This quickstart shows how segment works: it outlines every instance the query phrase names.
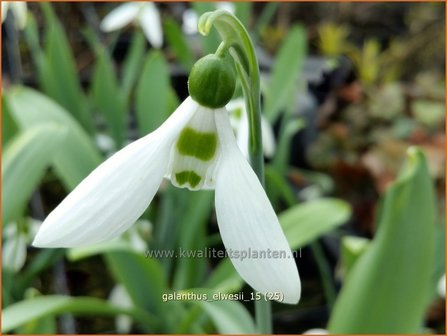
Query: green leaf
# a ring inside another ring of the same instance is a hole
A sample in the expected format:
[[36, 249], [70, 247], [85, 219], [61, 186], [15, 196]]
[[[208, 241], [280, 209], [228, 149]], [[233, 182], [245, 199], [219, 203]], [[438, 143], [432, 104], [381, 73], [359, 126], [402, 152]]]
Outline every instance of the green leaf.
[[117, 280], [123, 284], [135, 305], [153, 313], [160, 313], [163, 307], [162, 294], [167, 292], [167, 285], [163, 270], [159, 262], [155, 259], [147, 258], [141, 253], [128, 251], [112, 251], [105, 254], [106, 260], [112, 273]]
[[164, 21], [164, 31], [168, 42], [178, 60], [185, 70], [189, 72], [192, 67], [194, 63], [194, 56], [191, 49], [182, 32], [177, 22], [169, 18]]
[[18, 131], [18, 127], [16, 123], [13, 119], [7, 103], [4, 97], [2, 95], [2, 105], [1, 116], [2, 126], [1, 124], [2, 130], [2, 145], [4, 150], [8, 144], [9, 141], [16, 135]]
[[248, 30], [250, 23], [251, 14], [252, 10], [252, 3], [250, 2], [238, 2], [240, 1], [232, 3], [235, 5], [235, 14], [236, 16], [246, 28]]
[[76, 121], [60, 106], [44, 95], [32, 89], [24, 87], [15, 87], [6, 93], [7, 100], [11, 110], [11, 114], [22, 130], [25, 130], [41, 124], [53, 123], [66, 126], [67, 134], [63, 146], [63, 150], [59, 151], [53, 158], [53, 165], [58, 175], [67, 189], [71, 190], [78, 184], [95, 168], [100, 164], [101, 158], [89, 137]]
[[52, 296], [41, 296], [31, 299], [15, 303], [2, 310], [2, 332], [7, 333], [29, 322], [49, 316], [59, 315], [65, 313], [71, 313], [77, 315], [87, 315], [96, 316], [100, 315], [107, 316], [115, 316], [119, 314], [125, 314], [130, 316], [141, 323], [146, 326], [150, 326], [155, 323], [152, 316], [145, 312], [134, 308], [128, 309], [111, 305], [107, 302], [96, 298], [59, 296], [55, 295]]
[[91, 245], [67, 249], [67, 256], [68, 260], [73, 261], [77, 261], [97, 255], [104, 253], [115, 251], [132, 251], [129, 243], [123, 240], [119, 239], [117, 240], [113, 240]]
[[146, 42], [144, 35], [141, 31], [137, 30], [133, 37], [131, 46], [127, 56], [123, 64], [122, 77], [122, 88], [123, 94], [127, 101], [129, 101], [131, 92], [135, 84], [142, 67], [144, 58], [144, 54]]
[[114, 66], [106, 50], [103, 50], [98, 56], [92, 80], [92, 95], [95, 106], [105, 118], [109, 127], [109, 131], [115, 141], [117, 148], [121, 148], [125, 139], [126, 123], [126, 117], [127, 107], [125, 103], [125, 100], [119, 87]]
[[292, 138], [297, 132], [305, 127], [305, 123], [304, 119], [300, 118], [287, 118], [282, 125], [276, 152], [273, 160], [273, 164], [277, 171], [285, 175], [288, 163], [289, 162], [290, 148], [292, 144]]
[[258, 41], [259, 36], [269, 24], [272, 19], [276, 13], [280, 3], [278, 2], [266, 2], [265, 5], [260, 14], [257, 18], [256, 23], [254, 35], [254, 42]]
[[352, 236], [346, 236], [342, 238], [341, 247], [341, 263], [343, 278], [346, 278], [355, 263], [360, 257], [367, 249], [369, 245], [370, 241], [369, 239], [360, 237]]
[[435, 232], [435, 243], [434, 266], [434, 270], [432, 278], [432, 283], [431, 298], [434, 298], [438, 296], [438, 290], [439, 280], [445, 273], [445, 254], [446, 248], [445, 243], [446, 245], [445, 236], [445, 215], [443, 214], [436, 225]]
[[211, 275], [207, 281], [204, 286], [211, 289], [216, 292], [226, 293], [230, 293], [238, 291], [243, 286], [244, 282], [235, 269], [229, 258], [226, 258], [220, 262]]
[[[212, 192], [201, 191], [192, 193], [188, 198], [186, 209], [179, 223], [179, 247], [185, 251], [202, 251], [206, 248], [205, 241], [205, 228], [211, 213], [213, 207], [214, 195]], [[180, 289], [195, 287], [199, 285], [203, 279], [206, 264], [204, 258], [194, 259], [196, 258], [180, 258], [178, 262], [175, 272], [173, 284], [173, 288]]]
[[271, 76], [268, 83], [265, 94], [265, 107], [264, 112], [267, 118], [272, 122], [276, 120], [280, 112], [287, 104], [289, 88], [294, 85], [302, 66], [307, 53], [307, 40], [306, 33], [303, 27], [299, 26], [294, 26], [287, 36], [285, 40], [282, 44], [273, 66]]
[[296, 204], [296, 197], [292, 187], [288, 181], [286, 175], [282, 174], [270, 164], [265, 166], [265, 173], [266, 189], [269, 199], [274, 206], [278, 204], [282, 199], [286, 201], [290, 206]]
[[397, 180], [388, 190], [385, 196], [379, 226], [374, 238], [367, 250], [355, 264], [343, 286], [335, 305], [329, 324], [330, 333], [382, 334], [387, 333], [412, 334], [421, 332], [428, 301], [433, 272], [434, 258], [435, 201], [433, 186], [423, 152], [416, 148], [409, 148], [407, 161]]
[[48, 123], [35, 126], [25, 130], [13, 139], [3, 155], [2, 174], [2, 220], [5, 225], [13, 220], [21, 218], [24, 214], [25, 207], [33, 192], [37, 187], [44, 174], [45, 170], [50, 164], [63, 143], [67, 133], [65, 128], [62, 124]]
[[292, 249], [296, 249], [304, 246], [316, 239], [323, 234], [328, 232], [340, 225], [344, 224], [349, 218], [351, 213], [349, 205], [345, 202], [337, 199], [323, 198], [300, 204], [290, 208], [279, 215], [279, 220], [288, 241]]
[[21, 295], [26, 289], [30, 287], [35, 280], [36, 276], [45, 270], [52, 267], [55, 263], [63, 258], [65, 254], [65, 249], [40, 249], [33, 257], [25, 266], [25, 268], [21, 270], [21, 276], [15, 279], [14, 284], [17, 288], [17, 292]]
[[82, 91], [77, 74], [76, 66], [67, 37], [61, 24], [54, 14], [49, 3], [42, 3], [46, 23], [45, 26], [45, 47], [44, 49], [45, 59], [42, 65], [43, 66], [41, 79], [44, 90], [48, 95], [54, 99], [73, 115], [84, 128], [90, 132], [94, 129], [93, 117], [90, 113], [87, 107], [85, 97]]
[[166, 120], [169, 115], [168, 106], [170, 83], [169, 71], [168, 66], [162, 54], [157, 51], [152, 51], [147, 57], [137, 86], [136, 97], [136, 111], [139, 131], [141, 135], [145, 135], [153, 131], [161, 125]]
[[252, 318], [249, 313], [243, 305], [237, 301], [225, 300], [218, 300], [216, 301], [196, 301], [202, 307], [204, 311], [212, 320], [219, 334], [253, 334], [257, 332]]
[[28, 322], [16, 330], [16, 333], [21, 335], [26, 334], [43, 334], [50, 335], [57, 334], [57, 325], [55, 317], [51, 316], [46, 316], [33, 321]]

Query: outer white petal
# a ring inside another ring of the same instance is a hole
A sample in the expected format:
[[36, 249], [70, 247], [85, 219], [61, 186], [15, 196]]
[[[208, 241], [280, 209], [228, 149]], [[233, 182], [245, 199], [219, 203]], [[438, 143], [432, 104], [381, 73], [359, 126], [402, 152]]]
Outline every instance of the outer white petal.
[[27, 5], [25, 1], [15, 1], [10, 4], [10, 9], [12, 10], [16, 24], [16, 27], [21, 30], [25, 28], [26, 24], [27, 16]]
[[129, 24], [131, 22], [136, 18], [141, 8], [141, 4], [133, 2], [129, 2], [131, 3], [126, 3], [119, 6], [114, 9], [108, 14], [105, 16], [101, 22], [100, 27], [102, 31], [107, 32], [118, 30]]
[[189, 120], [196, 108], [196, 104], [189, 97], [160, 128], [148, 135], [132, 143], [113, 155], [99, 166], [79, 184], [45, 220], [33, 242], [33, 246], [44, 247], [73, 247], [87, 245], [107, 240], [117, 236], [127, 229], [137, 220], [147, 207], [153, 198], [160, 185], [168, 165], [170, 149], [179, 132]]
[[[224, 109], [216, 110], [216, 125], [221, 146], [221, 158], [216, 176], [216, 210], [219, 227], [223, 242], [236, 269], [246, 282], [256, 290], [264, 293], [269, 292], [282, 292], [285, 303], [297, 303], [300, 297], [301, 287], [297, 268], [287, 241], [283, 233], [275, 213], [257, 177], [237, 147], [229, 121], [227, 113]], [[281, 255], [281, 258], [248, 258], [243, 260], [236, 257], [235, 253], [265, 254], [269, 252]]]
[[144, 33], [146, 37], [153, 47], [158, 48], [162, 47], [163, 41], [163, 36], [160, 16], [159, 12], [154, 3], [150, 2], [146, 2], [139, 15], [139, 21]]
[[262, 116], [261, 119], [261, 128], [263, 144], [263, 151], [265, 156], [269, 158], [270, 158], [274, 155], [276, 148], [276, 143], [274, 135], [273, 130], [268, 121]]

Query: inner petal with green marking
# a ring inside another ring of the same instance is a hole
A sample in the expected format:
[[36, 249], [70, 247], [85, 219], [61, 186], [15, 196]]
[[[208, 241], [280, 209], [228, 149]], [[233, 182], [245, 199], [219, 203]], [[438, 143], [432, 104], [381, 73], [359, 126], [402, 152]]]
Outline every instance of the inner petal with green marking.
[[216, 151], [217, 142], [217, 138], [216, 133], [210, 132], [201, 132], [187, 126], [181, 133], [177, 142], [177, 149], [181, 155], [194, 157], [198, 159], [203, 161], [207, 161], [211, 160], [214, 156]]
[[209, 189], [214, 187], [214, 179], [213, 177], [215, 164], [219, 155], [218, 140], [214, 117], [214, 111], [207, 108], [200, 107], [196, 112], [189, 122], [181, 132], [172, 150], [170, 169], [170, 174], [171, 182], [176, 186], [191, 189], [189, 190]]

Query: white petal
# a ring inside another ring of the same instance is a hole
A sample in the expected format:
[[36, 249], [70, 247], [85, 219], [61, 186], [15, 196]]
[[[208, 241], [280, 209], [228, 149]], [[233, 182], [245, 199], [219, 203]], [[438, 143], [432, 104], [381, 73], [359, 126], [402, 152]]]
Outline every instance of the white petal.
[[[167, 176], [175, 186], [192, 190], [209, 189], [214, 189], [215, 182], [214, 177], [216, 163], [219, 156], [219, 150], [216, 127], [214, 118], [215, 116], [214, 111], [206, 107], [198, 106], [195, 113], [179, 136], [178, 140], [172, 150], [170, 163]], [[183, 146], [192, 138], [190, 137], [203, 136], [207, 139], [200, 143], [195, 143], [194, 138], [190, 144], [192, 151], [188, 154], [182, 153], [179, 149], [179, 144], [183, 142]], [[192, 130], [193, 134], [189, 134], [190, 139], [186, 134]], [[205, 153], [205, 157], [200, 156]]]
[[230, 101], [225, 107], [230, 111], [230, 120], [231, 124], [235, 131], [238, 146], [244, 156], [248, 159], [249, 157], [248, 147], [249, 145], [249, 128], [245, 102], [244, 98], [237, 98]]
[[9, 7], [10, 3], [6, 1], [1, 1], [1, 22], [3, 23], [5, 20], [7, 16], [7, 14]]
[[163, 36], [160, 16], [159, 12], [154, 3], [150, 2], [146, 2], [144, 6], [139, 15], [139, 21], [145, 35], [147, 39], [153, 47], [157, 48], [161, 48], [163, 43]]
[[183, 23], [182, 25], [182, 29], [185, 34], [189, 34], [192, 35], [197, 33], [198, 31], [198, 16], [196, 12], [192, 9], [188, 9], [183, 12], [182, 19]]
[[[246, 158], [249, 158], [249, 154], [248, 150], [249, 144], [249, 131], [248, 114], [246, 108], [245, 100], [242, 98], [238, 98], [230, 101], [225, 107], [230, 111], [230, 120], [232, 125], [236, 132], [238, 147]], [[261, 115], [261, 127], [263, 146], [263, 152], [266, 157], [270, 158], [274, 155], [276, 148], [276, 143], [272, 127], [265, 118]]]
[[10, 4], [10, 9], [12, 10], [16, 24], [17, 29], [24, 29], [26, 25], [27, 15], [27, 6], [26, 2], [22, 1], [15, 1]]
[[[297, 303], [300, 297], [301, 287], [297, 268], [287, 241], [283, 233], [275, 213], [257, 177], [237, 147], [225, 109], [216, 110], [216, 125], [221, 145], [221, 156], [216, 177], [216, 210], [219, 227], [223, 242], [236, 269], [245, 281], [258, 291], [263, 293], [270, 292], [279, 292], [283, 294], [284, 303]], [[265, 258], [237, 258], [236, 254], [249, 253], [251, 257], [256, 252], [260, 257], [262, 253]], [[269, 250], [271, 255], [268, 259]]]
[[245, 109], [242, 112], [236, 133], [237, 135], [237, 143], [238, 147], [244, 156], [244, 157], [248, 159], [249, 157], [249, 126], [248, 117], [246, 112]]
[[138, 3], [130, 2], [132, 3], [126, 3], [119, 6], [114, 9], [108, 14], [104, 17], [100, 25], [101, 30], [105, 32], [109, 32], [121, 29], [122, 28], [127, 25], [134, 20], [137, 16], [142, 6]]
[[44, 221], [33, 243], [36, 247], [73, 247], [87, 245], [107, 240], [117, 236], [127, 229], [137, 220], [147, 207], [157, 191], [166, 171], [169, 160], [170, 149], [178, 134], [192, 115], [196, 105], [189, 97], [159, 129], [127, 146], [105, 161], [80, 183]]
[[274, 135], [273, 130], [268, 121], [262, 116], [261, 117], [261, 127], [263, 146], [263, 150], [264, 154], [267, 158], [271, 158], [274, 154], [276, 149], [276, 143]]

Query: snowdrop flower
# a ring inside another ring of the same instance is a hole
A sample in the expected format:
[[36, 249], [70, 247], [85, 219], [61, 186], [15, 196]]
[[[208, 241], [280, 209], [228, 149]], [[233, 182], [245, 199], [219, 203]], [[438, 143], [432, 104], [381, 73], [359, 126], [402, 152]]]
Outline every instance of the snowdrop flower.
[[[225, 105], [230, 100], [235, 88], [235, 79], [232, 67], [224, 59], [214, 55], [208, 55], [197, 62], [191, 71], [188, 84], [190, 95], [158, 129], [122, 149], [104, 162], [80, 183], [45, 220], [32, 245], [40, 247], [71, 247], [96, 243], [116, 237], [126, 230], [141, 216], [152, 200], [164, 177], [169, 178], [174, 186], [192, 190], [215, 189], [215, 206], [221, 237], [234, 266], [245, 281], [259, 292], [282, 292], [286, 303], [297, 303], [300, 296], [300, 282], [297, 267], [276, 215], [259, 180], [237, 145]], [[275, 258], [265, 255], [269, 252], [281, 257]]]
[[[198, 25], [199, 17], [197, 13], [194, 9], [188, 9], [183, 12], [182, 19], [183, 22], [182, 27], [183, 33], [191, 35], [199, 33], [197, 27]], [[235, 15], [235, 5], [231, 2], [216, 2], [215, 5], [216, 9], [220, 9], [225, 10]]]
[[103, 18], [100, 27], [102, 31], [109, 32], [121, 29], [132, 22], [138, 25], [140, 25], [148, 41], [156, 48], [160, 48], [163, 43], [163, 37], [161, 23], [160, 14], [154, 3], [150, 2], [131, 2], [127, 3], [124, 3], [113, 10]]
[[2, 0], [1, 5], [2, 19], [1, 17], [2, 22], [2, 24], [5, 20], [9, 11], [11, 11], [14, 16], [16, 27], [21, 30], [25, 28], [26, 24], [27, 12], [27, 5], [25, 1], [3, 1]]
[[[249, 125], [247, 112], [245, 102], [243, 98], [238, 98], [229, 102], [226, 107], [230, 112], [230, 121], [235, 131], [239, 148], [247, 159], [249, 156]], [[268, 121], [261, 115], [261, 128], [263, 143], [263, 150], [265, 157], [270, 158], [275, 154], [276, 144], [273, 130]]]

